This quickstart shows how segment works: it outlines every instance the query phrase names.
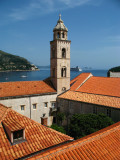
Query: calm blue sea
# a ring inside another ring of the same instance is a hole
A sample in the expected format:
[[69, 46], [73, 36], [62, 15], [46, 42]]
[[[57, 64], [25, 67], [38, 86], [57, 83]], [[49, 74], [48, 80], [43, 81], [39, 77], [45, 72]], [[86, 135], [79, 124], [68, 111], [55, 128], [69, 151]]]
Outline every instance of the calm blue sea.
[[[50, 69], [48, 68], [43, 68], [38, 71], [26, 71], [22, 72], [24, 71], [14, 72], [0, 72], [0, 82], [18, 81], [29, 81], [42, 80], [50, 76]], [[81, 72], [71, 71], [71, 79], [72, 79], [80, 74], [80, 73], [85, 72], [91, 72], [94, 76], [98, 76], [107, 77], [107, 70], [84, 70]]]

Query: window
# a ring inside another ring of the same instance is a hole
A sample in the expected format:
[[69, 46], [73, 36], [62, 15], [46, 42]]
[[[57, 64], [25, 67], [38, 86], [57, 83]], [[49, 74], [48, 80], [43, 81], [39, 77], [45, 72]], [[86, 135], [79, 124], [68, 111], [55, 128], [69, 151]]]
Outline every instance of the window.
[[93, 114], [97, 114], [97, 107], [95, 106], [93, 106]]
[[56, 121], [56, 117], [53, 117], [53, 122], [55, 125]]
[[33, 109], [36, 110], [37, 106], [37, 104], [33, 104]]
[[62, 50], [62, 58], [66, 58], [66, 49], [64, 47]]
[[46, 113], [45, 114], [44, 112], [43, 117], [45, 117]]
[[57, 38], [60, 38], [60, 33], [58, 32], [57, 34]]
[[45, 102], [44, 105], [44, 107], [48, 107], [48, 102]]
[[65, 36], [63, 31], [62, 36], [63, 39]]
[[107, 109], [107, 116], [111, 117], [111, 109]]
[[61, 70], [61, 77], [66, 77], [66, 67], [63, 67]]
[[64, 87], [63, 86], [62, 91], [66, 91], [66, 87]]
[[21, 105], [21, 110], [25, 110], [25, 105]]
[[14, 131], [13, 134], [13, 140], [19, 140], [23, 139], [23, 128], [22, 130]]
[[55, 108], [56, 104], [56, 102], [51, 102], [51, 107], [54, 108]]

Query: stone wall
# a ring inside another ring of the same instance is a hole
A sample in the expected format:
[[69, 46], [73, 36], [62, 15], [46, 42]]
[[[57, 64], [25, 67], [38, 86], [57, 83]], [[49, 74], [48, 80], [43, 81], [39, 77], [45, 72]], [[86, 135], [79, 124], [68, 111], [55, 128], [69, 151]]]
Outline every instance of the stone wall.
[[[14, 98], [16, 97], [5, 99], [6, 98], [2, 99], [4, 100], [0, 99], [0, 103], [4, 104], [5, 106], [10, 107], [14, 110], [21, 114], [22, 114], [40, 123], [41, 123], [41, 116], [42, 118], [44, 113], [46, 118], [47, 116], [48, 118], [48, 122], [46, 123], [50, 126], [52, 124], [52, 120], [53, 118], [50, 114], [51, 103], [56, 101], [57, 94], [53, 94], [49, 95], [43, 95], [33, 96], [35, 95], [26, 97], [24, 96], [18, 97]], [[25, 105], [24, 110], [21, 110], [21, 105]], [[33, 104], [36, 104], [36, 109], [33, 109]], [[45, 107], [45, 103], [47, 102], [47, 107]]]
[[110, 77], [120, 77], [120, 72], [110, 72]]
[[112, 120], [116, 122], [119, 121], [120, 121], [120, 109], [104, 106], [97, 105], [93, 104], [86, 103], [75, 101], [69, 100], [58, 98], [57, 97], [57, 101], [58, 109], [59, 111], [64, 113], [70, 116], [69, 117], [73, 116], [72, 115], [77, 113], [81, 114], [96, 113], [94, 114], [103, 113], [112, 118]]

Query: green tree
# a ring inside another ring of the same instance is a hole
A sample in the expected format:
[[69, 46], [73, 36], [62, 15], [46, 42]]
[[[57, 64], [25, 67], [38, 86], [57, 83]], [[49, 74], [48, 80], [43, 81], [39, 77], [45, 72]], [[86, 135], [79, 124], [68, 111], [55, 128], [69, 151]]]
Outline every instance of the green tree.
[[65, 114], [61, 112], [58, 112], [56, 117], [57, 119], [57, 123], [60, 125], [62, 125], [62, 123], [65, 118]]
[[114, 123], [111, 118], [108, 117], [102, 113], [101, 113], [97, 115], [95, 114], [77, 114], [73, 115], [70, 121], [69, 130], [69, 132], [70, 136], [75, 137], [73, 138], [77, 139], [81, 137], [85, 136], [99, 130], [108, 126]]
[[120, 66], [119, 66], [112, 68], [108, 70], [107, 74], [108, 78], [110, 75], [110, 71], [113, 72], [120, 72]]
[[50, 127], [53, 129], [60, 132], [65, 134], [66, 133], [63, 127], [61, 126], [56, 125], [58, 124], [54, 124]]

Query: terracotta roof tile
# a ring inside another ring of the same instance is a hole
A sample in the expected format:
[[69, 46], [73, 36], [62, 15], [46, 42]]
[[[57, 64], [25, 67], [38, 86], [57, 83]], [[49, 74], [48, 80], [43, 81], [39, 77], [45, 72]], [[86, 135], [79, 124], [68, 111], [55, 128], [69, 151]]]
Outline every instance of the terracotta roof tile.
[[[0, 159], [7, 159], [9, 156], [11, 159], [15, 159], [23, 157], [31, 154], [35, 152], [40, 151], [46, 148], [51, 147], [58, 144], [71, 140], [72, 138], [68, 136], [54, 130], [50, 128], [44, 126], [22, 115], [16, 112], [11, 109], [4, 106], [5, 105], [0, 104], [0, 112], [1, 122], [6, 122], [8, 125], [10, 122], [10, 126], [9, 126], [12, 131], [14, 125], [15, 129], [21, 127], [21, 123], [25, 130], [25, 136], [26, 140], [27, 141], [12, 145], [11, 145], [7, 137], [2, 125], [0, 127]], [[16, 124], [16, 127], [14, 123], [13, 122], [13, 121], [17, 123]], [[13, 127], [11, 124], [13, 123]], [[19, 121], [19, 124], [17, 124], [18, 123]]]
[[48, 80], [44, 80], [46, 81], [29, 81], [13, 82], [1, 82], [0, 85], [0, 97], [4, 97], [17, 96], [27, 95], [38, 94], [48, 93], [52, 92], [56, 92], [56, 91], [53, 87], [50, 81]]
[[120, 97], [120, 78], [104, 77], [96, 77], [92, 76], [94, 77], [89, 78], [81, 87], [76, 90], [76, 91], [88, 93], [98, 94], [111, 96]]
[[82, 73], [76, 77], [72, 80], [71, 80], [70, 85], [70, 87], [71, 85], [70, 90], [77, 90], [84, 82], [85, 84], [86, 79], [87, 80], [92, 76], [94, 76], [90, 73]]
[[98, 159], [101, 160], [116, 159], [116, 160], [120, 159], [120, 122], [117, 123], [101, 130], [92, 134], [75, 141], [66, 144], [39, 154], [27, 159], [33, 160], [37, 159], [38, 160], [43, 160], [47, 159], [50, 160], [57, 159], [61, 160], [64, 159], [79, 160], [77, 159], [86, 160], [94, 160]]
[[3, 124], [8, 127], [10, 131], [15, 131], [20, 130], [25, 128], [21, 125], [23, 124], [18, 123], [20, 122], [13, 119], [9, 118], [10, 119], [4, 120], [2, 122]]
[[87, 103], [91, 103], [94, 104], [107, 106], [116, 108], [120, 108], [120, 99], [119, 97], [115, 97], [100, 95], [85, 93], [72, 91], [68, 91], [64, 93], [61, 95], [57, 97], [60, 98], [71, 100], [83, 102]]

